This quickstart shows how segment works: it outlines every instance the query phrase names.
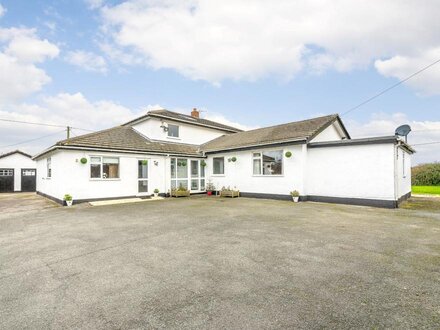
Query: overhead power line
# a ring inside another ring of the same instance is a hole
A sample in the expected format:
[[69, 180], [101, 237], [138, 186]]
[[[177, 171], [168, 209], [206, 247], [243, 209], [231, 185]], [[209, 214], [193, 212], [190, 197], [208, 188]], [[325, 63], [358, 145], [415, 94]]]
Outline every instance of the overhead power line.
[[[41, 123], [24, 121], [8, 119], [0, 118], [0, 121], [6, 122], [19, 123], [26, 124], [43, 126], [52, 127], [62, 127], [64, 128], [68, 126], [69, 125], [61, 125], [55, 124]], [[70, 127], [75, 129], [93, 132], [93, 130], [75, 127]]]
[[8, 145], [0, 146], [0, 148], [6, 148], [23, 144], [35, 141], [42, 139], [59, 134], [66, 131], [66, 129], [62, 130], [55, 133], [50, 134], [42, 136], [41, 136], [37, 138], [32, 139], [20, 142]]
[[364, 101], [352, 108], [342, 114], [342, 116], [344, 116], [353, 111], [368, 103], [384, 94], [398, 86], [414, 77], [435, 65], [440, 62], [440, 59], [437, 60], [410, 75], [391, 86], [385, 89], [373, 96]]
[[428, 145], [436, 144], [440, 144], [440, 141], [436, 141], [434, 142], [430, 142], [422, 143], [412, 144], [412, 146]]

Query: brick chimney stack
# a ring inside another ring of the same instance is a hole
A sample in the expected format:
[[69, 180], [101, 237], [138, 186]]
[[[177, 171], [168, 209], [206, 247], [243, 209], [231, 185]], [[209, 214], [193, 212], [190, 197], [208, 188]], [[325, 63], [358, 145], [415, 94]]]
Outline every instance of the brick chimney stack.
[[193, 108], [192, 113], [191, 111], [191, 116], [195, 118], [199, 118], [199, 114], [200, 114], [198, 110], [196, 109], [198, 108]]

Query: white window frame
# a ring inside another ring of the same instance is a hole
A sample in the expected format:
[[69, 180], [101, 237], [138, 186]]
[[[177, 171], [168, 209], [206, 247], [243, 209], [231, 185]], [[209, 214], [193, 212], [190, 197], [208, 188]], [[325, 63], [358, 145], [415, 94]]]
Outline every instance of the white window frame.
[[[252, 151], [251, 164], [251, 166], [252, 176], [259, 177], [283, 177], [284, 175], [284, 150], [282, 149], [272, 149], [270, 150], [258, 150]], [[281, 174], [264, 174], [263, 161], [263, 153], [265, 152], [281, 152]], [[254, 160], [260, 160], [260, 174], [254, 174]], [[259, 156], [255, 156], [255, 154], [259, 154]]]
[[1, 169], [0, 172], [0, 176], [14, 176], [14, 170], [12, 169]]
[[[180, 137], [180, 126], [175, 124], [168, 124], [167, 137], [173, 139], [179, 139]], [[177, 128], [177, 136], [170, 135], [170, 127], [173, 126]]]
[[[219, 156], [221, 157], [213, 157], [212, 160], [212, 176], [225, 176], [226, 168], [225, 157], [223, 156]], [[215, 166], [214, 165], [214, 160], [217, 159], [223, 159], [223, 173], [214, 173]]]
[[[89, 175], [89, 179], [93, 181], [105, 180], [106, 181], [116, 181], [120, 180], [120, 169], [121, 165], [120, 161], [120, 157], [112, 156], [104, 156], [94, 155], [90, 155], [89, 158], [90, 158]], [[104, 177], [103, 168], [103, 158], [113, 158], [118, 159], [118, 177], [116, 178], [108, 178]], [[91, 165], [93, 164], [98, 164], [100, 165], [100, 177], [96, 178], [92, 178], [91, 175]], [[92, 162], [92, 158], [100, 158], [100, 159], [99, 163], [97, 162]]]
[[[147, 160], [147, 178], [139, 178], [139, 171], [137, 176], [138, 186], [138, 190], [137, 195], [149, 195], [151, 190], [149, 178], [150, 176], [150, 159], [142, 158], [138, 158], [136, 163], [138, 172], [139, 170], [139, 162], [146, 160]], [[147, 189], [149, 189], [145, 192], [139, 192], [139, 182], [141, 181], [146, 181], [147, 183]]]
[[46, 178], [51, 178], [52, 176], [52, 170], [51, 157], [48, 157], [46, 160]]

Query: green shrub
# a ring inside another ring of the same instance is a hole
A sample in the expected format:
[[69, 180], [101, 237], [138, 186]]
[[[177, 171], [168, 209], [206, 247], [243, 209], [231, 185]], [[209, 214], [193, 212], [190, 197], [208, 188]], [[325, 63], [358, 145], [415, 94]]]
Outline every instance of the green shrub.
[[440, 163], [431, 163], [429, 164], [424, 164], [416, 166], [412, 168], [412, 185], [419, 186], [436, 186], [440, 185]]

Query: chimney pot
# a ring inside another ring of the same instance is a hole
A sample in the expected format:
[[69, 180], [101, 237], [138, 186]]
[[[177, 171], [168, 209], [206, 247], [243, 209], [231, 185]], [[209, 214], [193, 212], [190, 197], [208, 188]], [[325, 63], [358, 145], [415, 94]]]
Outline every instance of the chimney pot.
[[196, 109], [198, 108], [193, 108], [192, 113], [191, 111], [191, 116], [195, 118], [199, 118], [199, 114], [200, 114], [198, 110]]

